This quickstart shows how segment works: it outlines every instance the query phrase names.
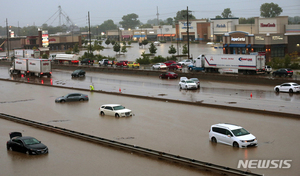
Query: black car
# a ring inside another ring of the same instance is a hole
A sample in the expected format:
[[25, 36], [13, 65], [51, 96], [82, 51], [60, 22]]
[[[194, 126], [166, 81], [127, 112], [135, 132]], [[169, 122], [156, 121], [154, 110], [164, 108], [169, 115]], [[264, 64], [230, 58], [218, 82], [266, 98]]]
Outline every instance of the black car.
[[41, 143], [41, 141], [40, 141], [35, 138], [27, 136], [22, 136], [22, 133], [18, 132], [12, 132], [8, 135], [10, 135], [10, 139], [11, 140], [7, 141], [7, 150], [10, 150], [22, 152], [30, 155], [34, 155], [45, 154], [49, 152], [47, 146]]
[[89, 65], [89, 64], [93, 65], [94, 64], [94, 60], [92, 60], [88, 58], [85, 58], [87, 59], [83, 59], [81, 62], [81, 65], [86, 64], [84, 65]]
[[275, 78], [277, 76], [282, 77], [280, 76], [288, 77], [286, 76], [292, 77], [293, 73], [293, 71], [289, 68], [283, 68], [279, 69], [273, 72], [272, 74]]
[[67, 94], [67, 95], [56, 98], [55, 101], [55, 102], [59, 103], [58, 102], [62, 103], [64, 102], [79, 101], [87, 101], [89, 100], [88, 95], [79, 93], [69, 93], [71, 94]]
[[76, 77], [85, 76], [85, 71], [83, 70], [75, 70], [71, 75], [72, 77]]

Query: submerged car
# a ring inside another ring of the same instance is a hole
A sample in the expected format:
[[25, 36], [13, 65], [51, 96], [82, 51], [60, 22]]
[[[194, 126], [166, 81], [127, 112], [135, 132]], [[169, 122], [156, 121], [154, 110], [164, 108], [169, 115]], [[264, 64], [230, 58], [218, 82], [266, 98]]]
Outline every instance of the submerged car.
[[72, 77], [76, 77], [85, 76], [85, 73], [87, 73], [83, 70], [75, 70], [71, 75]]
[[168, 72], [160, 74], [159, 78], [162, 79], [166, 78], [169, 79], [177, 79], [178, 78], [178, 74], [177, 74], [173, 72]]
[[64, 96], [59, 97], [55, 99], [55, 102], [63, 102], [78, 101], [87, 101], [89, 100], [88, 95], [79, 93], [72, 93], [68, 94]]
[[296, 92], [300, 92], [300, 85], [296, 83], [292, 82], [288, 83], [284, 83], [280, 85], [278, 85], [274, 87], [274, 91], [279, 92], [287, 92], [291, 93]]
[[126, 109], [125, 107], [120, 104], [106, 104], [102, 105], [99, 109], [99, 113], [101, 116], [108, 115], [118, 117], [127, 117], [132, 116], [132, 111], [130, 109]]
[[200, 88], [200, 82], [198, 78], [190, 78], [190, 80], [194, 81], [197, 85], [198, 88]]
[[167, 68], [166, 64], [162, 63], [157, 63], [153, 65], [152, 64], [152, 69], [166, 69]]
[[257, 145], [257, 141], [256, 137], [242, 127], [237, 125], [224, 123], [218, 123], [220, 124], [216, 124], [212, 125], [209, 131], [209, 140], [213, 142], [214, 143], [220, 143], [230, 145], [234, 147], [241, 148], [251, 146], [255, 146]]
[[26, 136], [22, 136], [22, 133], [20, 132], [11, 132], [9, 135], [11, 140], [7, 141], [6, 147], [7, 145], [7, 150], [11, 150], [20, 152], [25, 153], [30, 155], [34, 155], [45, 154], [49, 152], [48, 147], [35, 138], [33, 137]]
[[183, 79], [185, 80], [181, 80], [179, 83], [179, 88], [182, 89], [197, 89], [198, 88], [196, 83], [194, 81], [187, 79]]

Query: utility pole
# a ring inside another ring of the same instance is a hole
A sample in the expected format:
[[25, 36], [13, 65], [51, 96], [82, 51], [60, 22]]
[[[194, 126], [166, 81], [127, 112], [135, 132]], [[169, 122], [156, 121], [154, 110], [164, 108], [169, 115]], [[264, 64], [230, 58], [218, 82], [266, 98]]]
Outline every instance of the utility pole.
[[6, 22], [7, 36], [7, 57], [9, 57], [9, 36], [8, 23], [7, 19], [6, 17]]
[[91, 45], [91, 38], [90, 25], [90, 15], [88, 10], [88, 17], [89, 31], [89, 42], [90, 44], [89, 49], [90, 47], [90, 52], [92, 52]]
[[188, 11], [189, 13], [188, 9], [188, 5], [187, 7], [187, 31], [188, 45], [188, 59], [190, 59], [190, 55], [189, 42], [189, 17], [188, 19], [189, 14]]
[[157, 15], [156, 13], [157, 17], [157, 25], [159, 25], [159, 19], [158, 6], [157, 7]]

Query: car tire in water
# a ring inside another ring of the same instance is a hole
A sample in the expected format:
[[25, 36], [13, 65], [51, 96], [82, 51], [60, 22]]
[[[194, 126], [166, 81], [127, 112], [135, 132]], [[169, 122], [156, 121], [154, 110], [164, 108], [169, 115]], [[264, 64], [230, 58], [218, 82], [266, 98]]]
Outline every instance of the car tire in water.
[[28, 149], [25, 153], [28, 155], [31, 155], [31, 153]]
[[63, 103], [66, 101], [64, 100], [59, 101], [62, 103]]
[[293, 89], [289, 89], [289, 93], [293, 93]]
[[100, 113], [101, 116], [104, 116], [105, 114], [102, 110]]
[[117, 118], [121, 117], [119, 115], [119, 114], [116, 113], [115, 116]]
[[83, 101], [85, 100], [81, 98], [80, 100], [79, 98], [79, 101]]
[[211, 139], [212, 143], [217, 143], [217, 141], [215, 137], [212, 137]]
[[238, 148], [239, 148], [239, 144], [236, 142], [234, 142], [233, 145], [233, 147]]
[[279, 88], [276, 88], [275, 91], [278, 92], [279, 92]]

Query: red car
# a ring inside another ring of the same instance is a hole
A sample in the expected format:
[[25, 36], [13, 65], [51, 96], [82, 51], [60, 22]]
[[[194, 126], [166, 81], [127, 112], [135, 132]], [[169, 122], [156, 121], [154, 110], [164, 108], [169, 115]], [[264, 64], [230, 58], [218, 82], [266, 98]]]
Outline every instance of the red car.
[[127, 67], [128, 61], [120, 61], [115, 64], [118, 68], [118, 66], [121, 67]]
[[178, 74], [177, 74], [173, 72], [165, 72], [167, 73], [163, 73], [158, 77], [161, 79], [165, 78], [170, 79], [177, 79], [178, 78]]
[[175, 61], [171, 60], [165, 62], [163, 63], [167, 65], [165, 66], [168, 66], [174, 63], [177, 63]]
[[182, 70], [182, 65], [178, 63], [174, 63], [168, 66], [169, 71], [170, 70]]

